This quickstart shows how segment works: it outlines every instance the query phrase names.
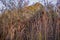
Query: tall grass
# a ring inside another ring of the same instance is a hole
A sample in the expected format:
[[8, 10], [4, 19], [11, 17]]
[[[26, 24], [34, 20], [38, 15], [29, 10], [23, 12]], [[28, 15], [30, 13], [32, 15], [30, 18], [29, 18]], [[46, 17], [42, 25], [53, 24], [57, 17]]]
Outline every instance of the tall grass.
[[2, 15], [0, 17], [0, 40], [59, 40], [60, 36], [59, 38], [60, 33], [59, 35], [60, 28], [59, 30], [60, 24], [60, 19], [59, 19], [57, 14], [52, 8], [48, 9], [48, 11], [45, 10], [44, 6], [40, 5], [42, 4], [37, 3], [36, 4], [28, 7], [22, 8], [21, 10], [19, 9], [7, 10], [6, 9], [4, 13], [2, 13]]

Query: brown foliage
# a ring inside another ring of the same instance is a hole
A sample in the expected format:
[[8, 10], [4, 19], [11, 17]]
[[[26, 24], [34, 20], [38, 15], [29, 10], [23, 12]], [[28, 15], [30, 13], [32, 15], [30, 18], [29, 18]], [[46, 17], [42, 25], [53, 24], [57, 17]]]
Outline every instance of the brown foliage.
[[37, 4], [30, 6], [26, 8], [20, 9], [22, 10], [15, 9], [11, 11], [9, 10], [7, 10], [1, 15], [0, 20], [0, 40], [59, 40], [59, 37], [60, 33], [59, 35], [60, 28], [59, 30], [60, 24], [60, 20], [57, 15], [54, 11], [50, 10], [47, 12], [46, 11], [42, 5], [38, 3]]

